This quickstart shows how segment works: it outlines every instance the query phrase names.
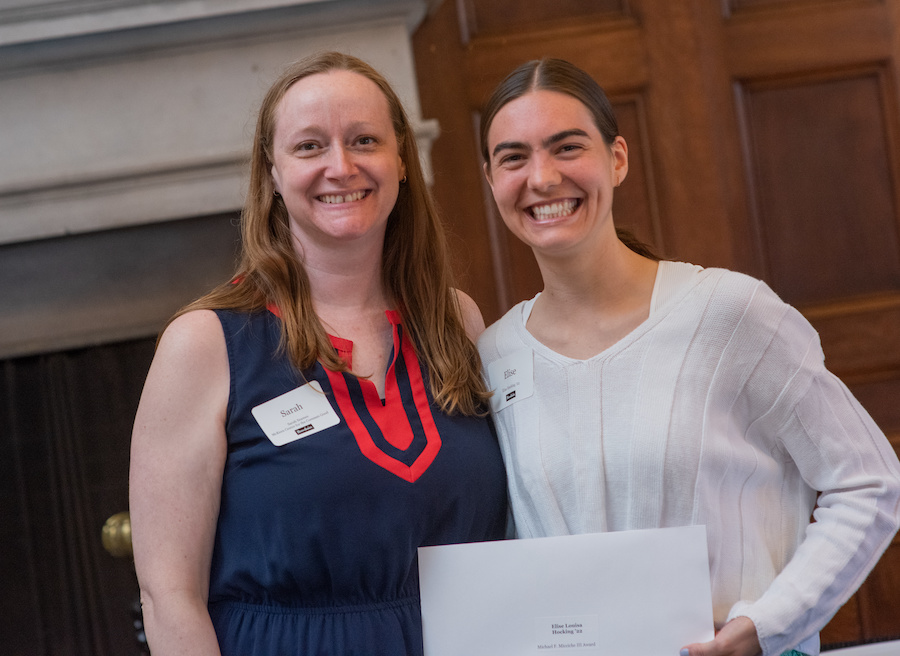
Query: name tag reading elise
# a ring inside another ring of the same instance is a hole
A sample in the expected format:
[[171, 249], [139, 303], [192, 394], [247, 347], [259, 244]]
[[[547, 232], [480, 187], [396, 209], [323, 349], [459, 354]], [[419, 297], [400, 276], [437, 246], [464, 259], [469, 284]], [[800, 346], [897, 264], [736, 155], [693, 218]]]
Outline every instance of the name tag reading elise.
[[262, 430], [274, 445], [282, 446], [340, 423], [340, 419], [334, 411], [318, 382], [313, 381], [272, 399], [253, 408], [251, 412]]
[[514, 403], [533, 395], [534, 391], [533, 368], [533, 352], [529, 349], [522, 349], [491, 363], [488, 367], [488, 378], [493, 394], [491, 401], [493, 411], [497, 412]]

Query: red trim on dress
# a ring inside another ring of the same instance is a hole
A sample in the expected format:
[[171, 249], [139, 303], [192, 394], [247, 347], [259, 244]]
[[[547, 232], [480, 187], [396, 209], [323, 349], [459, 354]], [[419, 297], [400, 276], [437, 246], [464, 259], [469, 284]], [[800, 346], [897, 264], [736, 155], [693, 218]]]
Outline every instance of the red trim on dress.
[[344, 360], [348, 368], [352, 369], [352, 356], [353, 342], [350, 340], [334, 336], [329, 334], [328, 336], [332, 345], [342, 360]]
[[[384, 403], [380, 398], [374, 383], [365, 379], [359, 379], [366, 408], [387, 441], [396, 448], [405, 451], [412, 443], [414, 435], [404, 407], [396, 377], [395, 364], [402, 350], [408, 374], [415, 407], [425, 433], [426, 446], [411, 466], [406, 465], [377, 447], [354, 407], [343, 373], [332, 371], [323, 366], [331, 384], [338, 407], [354, 436], [362, 454], [376, 464], [406, 481], [415, 482], [431, 465], [441, 448], [441, 439], [432, 415], [418, 359], [410, 340], [398, 329], [402, 323], [400, 313], [389, 309], [386, 314], [393, 327], [394, 356], [386, 374]], [[329, 339], [341, 358], [352, 368], [353, 341], [330, 335]], [[277, 317], [282, 318], [279, 309], [273, 304], [268, 304], [267, 309]]]
[[[425, 472], [434, 460], [441, 447], [441, 439], [434, 421], [417, 357], [410, 341], [399, 329], [401, 323], [399, 313], [390, 310], [386, 314], [393, 327], [394, 356], [386, 374], [384, 403], [379, 397], [375, 385], [370, 380], [360, 379], [360, 384], [366, 409], [388, 442], [402, 451], [410, 447], [414, 437], [412, 427], [404, 409], [396, 376], [396, 361], [402, 351], [408, 374], [415, 407], [425, 432], [426, 446], [412, 465], [406, 465], [377, 447], [359, 416], [351, 398], [344, 374], [325, 369], [334, 393], [335, 400], [363, 455], [379, 466], [407, 481], [414, 482]], [[348, 347], [352, 354], [352, 341], [331, 336], [332, 343], [349, 363], [350, 359], [341, 353]]]

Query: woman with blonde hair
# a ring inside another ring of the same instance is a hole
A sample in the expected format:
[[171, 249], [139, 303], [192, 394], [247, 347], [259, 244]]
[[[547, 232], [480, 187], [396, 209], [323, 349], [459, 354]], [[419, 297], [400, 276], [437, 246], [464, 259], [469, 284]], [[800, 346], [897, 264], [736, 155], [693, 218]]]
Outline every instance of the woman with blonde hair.
[[453, 288], [443, 232], [420, 168], [415, 138], [399, 100], [384, 78], [363, 61], [340, 53], [323, 53], [292, 65], [272, 86], [262, 103], [251, 158], [250, 188], [242, 218], [242, 255], [236, 277], [178, 313], [162, 334], [137, 413], [132, 444], [131, 509], [134, 549], [148, 641], [155, 655], [422, 654], [416, 554], [418, 546], [501, 538], [506, 518], [505, 478], [498, 448], [484, 405], [487, 395], [473, 341], [485, 326], [472, 299]]

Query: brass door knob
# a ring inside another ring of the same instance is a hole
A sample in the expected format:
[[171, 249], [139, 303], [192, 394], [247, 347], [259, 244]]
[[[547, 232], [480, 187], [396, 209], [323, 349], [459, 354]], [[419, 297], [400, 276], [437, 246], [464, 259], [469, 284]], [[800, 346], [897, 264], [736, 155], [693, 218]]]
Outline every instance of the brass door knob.
[[116, 557], [127, 557], [129, 558], [133, 556], [131, 535], [130, 512], [124, 511], [113, 515], [107, 519], [102, 529], [101, 535], [102, 543], [107, 552]]

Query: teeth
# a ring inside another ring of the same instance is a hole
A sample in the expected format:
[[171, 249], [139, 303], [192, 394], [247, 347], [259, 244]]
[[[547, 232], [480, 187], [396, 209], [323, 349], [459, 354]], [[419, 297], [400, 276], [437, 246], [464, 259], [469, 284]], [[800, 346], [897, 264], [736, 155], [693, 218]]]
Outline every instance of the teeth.
[[573, 212], [577, 204], [575, 200], [568, 200], [564, 201], [543, 205], [536, 205], [531, 208], [536, 219], [543, 219], [556, 218], [570, 214]]
[[319, 196], [319, 200], [327, 204], [336, 204], [361, 200], [366, 195], [366, 191], [359, 191], [344, 195], [334, 194]]

